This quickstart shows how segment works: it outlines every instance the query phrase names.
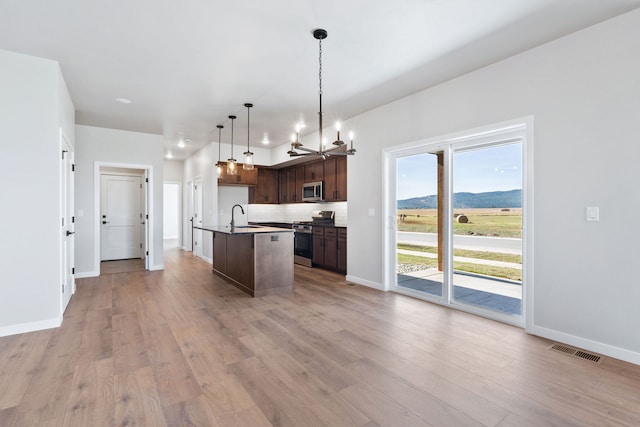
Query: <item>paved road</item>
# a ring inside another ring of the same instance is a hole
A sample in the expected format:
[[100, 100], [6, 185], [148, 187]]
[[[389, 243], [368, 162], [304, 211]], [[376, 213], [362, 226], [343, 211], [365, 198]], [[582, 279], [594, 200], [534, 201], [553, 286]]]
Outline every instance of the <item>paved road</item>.
[[[511, 238], [489, 237], [481, 236], [470, 236], [454, 235], [454, 248], [459, 249], [486, 251], [515, 254], [522, 255], [522, 243], [521, 239]], [[427, 246], [437, 246], [437, 233], [398, 232], [398, 243], [421, 244]]]

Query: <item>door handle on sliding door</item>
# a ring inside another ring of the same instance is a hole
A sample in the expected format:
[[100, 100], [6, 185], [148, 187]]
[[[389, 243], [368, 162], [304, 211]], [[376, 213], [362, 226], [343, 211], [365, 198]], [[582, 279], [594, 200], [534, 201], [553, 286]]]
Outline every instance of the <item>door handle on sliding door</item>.
[[72, 232], [67, 230], [66, 232], [66, 236], [69, 236], [75, 234], [75, 232]]

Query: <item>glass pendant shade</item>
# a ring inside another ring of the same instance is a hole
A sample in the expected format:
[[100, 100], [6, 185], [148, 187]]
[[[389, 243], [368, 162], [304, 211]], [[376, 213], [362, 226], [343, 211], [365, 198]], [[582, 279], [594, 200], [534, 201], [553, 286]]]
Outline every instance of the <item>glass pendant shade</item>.
[[252, 170], [254, 169], [253, 154], [252, 152], [245, 152], [244, 154], [244, 158], [243, 169], [246, 170]]
[[238, 173], [237, 163], [236, 159], [230, 158], [227, 162], [227, 174], [230, 175], [237, 175]]
[[217, 125], [216, 127], [217, 127], [219, 132], [218, 143], [219, 152], [218, 153], [218, 160], [216, 164], [215, 165], [217, 169], [217, 177], [221, 177], [223, 173], [223, 170], [221, 160], [221, 131], [224, 127], [221, 125]]
[[232, 120], [231, 121], [231, 157], [228, 159], [227, 164], [227, 174], [230, 175], [237, 175], [238, 173], [237, 162], [235, 158], [233, 158], [233, 122], [236, 118], [236, 116], [235, 115], [231, 115], [227, 117]]

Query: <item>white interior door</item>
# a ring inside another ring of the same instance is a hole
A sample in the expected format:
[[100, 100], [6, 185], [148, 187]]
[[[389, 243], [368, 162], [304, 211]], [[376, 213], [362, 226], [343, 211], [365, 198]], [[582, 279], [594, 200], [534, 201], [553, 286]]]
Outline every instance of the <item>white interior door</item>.
[[110, 260], [140, 258], [143, 247], [142, 240], [141, 218], [143, 217], [142, 202], [142, 190], [144, 179], [139, 176], [132, 176], [101, 174], [101, 261]]
[[[194, 226], [199, 227], [203, 225], [202, 216], [202, 178], [195, 178], [194, 185], [194, 220]], [[194, 229], [194, 250], [197, 257], [203, 257], [202, 230], [198, 229]]]
[[61, 263], [62, 287], [61, 310], [63, 313], [69, 302], [72, 295], [75, 291], [74, 268], [74, 219], [73, 215], [74, 207], [74, 154], [64, 135], [61, 134], [62, 157], [61, 172], [61, 216], [62, 232]]

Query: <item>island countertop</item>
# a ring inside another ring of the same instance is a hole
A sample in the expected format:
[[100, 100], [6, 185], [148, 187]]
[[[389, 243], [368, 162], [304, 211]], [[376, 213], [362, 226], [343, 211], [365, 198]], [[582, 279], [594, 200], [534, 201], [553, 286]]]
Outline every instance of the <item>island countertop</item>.
[[205, 225], [201, 226], [194, 226], [194, 228], [213, 232], [218, 232], [232, 235], [241, 234], [252, 234], [275, 233], [291, 233], [294, 231], [292, 229], [288, 229], [277, 227], [257, 226], [253, 225], [243, 226], [235, 226], [232, 230], [229, 225]]

